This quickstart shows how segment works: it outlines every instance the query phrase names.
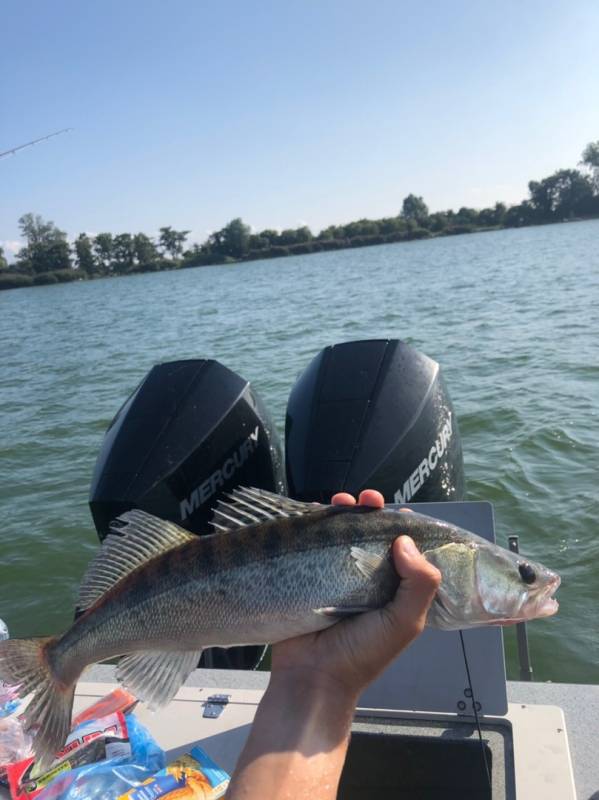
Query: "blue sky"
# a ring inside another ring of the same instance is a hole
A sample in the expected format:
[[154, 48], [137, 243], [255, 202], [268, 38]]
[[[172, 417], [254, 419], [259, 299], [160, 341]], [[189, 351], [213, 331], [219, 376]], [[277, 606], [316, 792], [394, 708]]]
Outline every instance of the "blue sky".
[[526, 197], [528, 179], [543, 177], [560, 167], [576, 166], [585, 143], [599, 138], [599, 4], [593, 0], [526, 0], [426, 2], [331, 0], [260, 2], [165, 0], [52, 0], [3, 0], [0, 58], [0, 151], [61, 128], [72, 127], [74, 131], [0, 160], [0, 242], [18, 242], [18, 217], [29, 210], [52, 220], [72, 236], [82, 231], [155, 232], [162, 224], [191, 230], [196, 241], [237, 215], [257, 229], [310, 225], [314, 230], [353, 219], [397, 214], [406, 193], [421, 194], [432, 210], [518, 201]]

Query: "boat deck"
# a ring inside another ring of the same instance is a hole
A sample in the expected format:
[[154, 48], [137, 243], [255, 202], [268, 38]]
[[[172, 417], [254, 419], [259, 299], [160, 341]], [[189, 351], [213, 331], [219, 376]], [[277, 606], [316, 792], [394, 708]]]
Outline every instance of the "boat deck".
[[[572, 764], [577, 800], [599, 800], [599, 685], [582, 685], [507, 681], [510, 711], [532, 706], [555, 707], [562, 708]], [[216, 745], [225, 769], [231, 770], [248, 733], [257, 703], [268, 682], [269, 673], [256, 671], [202, 670], [193, 672], [180, 695], [203, 703], [214, 690], [243, 690], [247, 705], [244, 721], [232, 731], [227, 727], [225, 714], [218, 730], [205, 724], [216, 720], [205, 720], [197, 710], [197, 733], [186, 725], [194, 720], [186, 717], [183, 730], [168, 732], [160, 721], [163, 711], [150, 717], [150, 712], [142, 711], [143, 718], [157, 735], [163, 747], [177, 753], [188, 745], [206, 737], [208, 730], [214, 730], [210, 737]], [[114, 683], [114, 671], [113, 667], [100, 665], [86, 673], [86, 682]], [[547, 800], [554, 796], [562, 800], [557, 794], [552, 794], [551, 786], [537, 787], [532, 797]], [[85, 684], [81, 684], [79, 692], [84, 691]], [[178, 739], [169, 738], [176, 734]]]
[[[589, 685], [508, 682], [508, 721], [522, 732], [513, 740], [517, 771], [519, 757], [525, 761], [519, 769], [527, 775], [518, 779], [518, 799], [568, 800], [574, 796], [561, 781], [570, 772], [570, 757], [578, 800], [599, 800], [599, 686]], [[155, 714], [140, 706], [138, 715], [170, 757], [175, 757], [197, 742], [224, 768], [231, 773], [249, 732], [257, 705], [268, 682], [269, 674], [265, 672], [201, 669], [193, 673], [170, 706]], [[78, 687], [75, 703], [75, 711], [84, 708], [115, 687], [113, 666], [98, 665], [89, 670]], [[405, 714], [400, 711], [358, 710], [353, 732], [388, 734]], [[491, 718], [483, 727], [496, 764], [497, 749], [510, 749], [502, 742], [500, 718]], [[207, 699], [217, 691], [231, 695], [231, 702], [217, 718], [205, 718], [204, 711]], [[534, 711], [536, 729], [547, 735], [545, 743], [537, 750], [543, 762], [535, 764], [534, 750], [527, 750], [533, 737], [526, 725], [527, 716]], [[516, 798], [516, 789], [500, 770], [493, 777], [493, 798]], [[413, 717], [402, 730], [418, 734], [418, 726], [435, 735], [430, 714]], [[457, 736], [470, 741], [475, 735], [474, 726], [465, 723]], [[0, 789], [0, 798], [8, 798], [8, 791]]]

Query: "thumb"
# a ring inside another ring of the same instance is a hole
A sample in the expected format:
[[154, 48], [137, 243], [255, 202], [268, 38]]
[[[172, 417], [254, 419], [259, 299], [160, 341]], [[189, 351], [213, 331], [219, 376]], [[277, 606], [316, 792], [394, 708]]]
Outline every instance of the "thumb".
[[441, 583], [441, 574], [438, 569], [427, 561], [417, 548], [413, 540], [408, 536], [403, 535], [394, 541], [393, 548], [393, 556], [395, 567], [401, 579], [399, 588], [388, 609], [393, 615], [397, 623], [405, 629], [412, 629], [414, 637], [422, 632], [425, 625], [427, 612]]

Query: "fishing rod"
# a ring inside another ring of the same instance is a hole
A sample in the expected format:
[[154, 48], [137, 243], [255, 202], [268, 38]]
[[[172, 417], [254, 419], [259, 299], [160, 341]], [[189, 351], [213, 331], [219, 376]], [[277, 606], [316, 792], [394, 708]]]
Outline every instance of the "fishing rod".
[[19, 151], [28, 147], [33, 146], [41, 142], [74, 130], [73, 128], [65, 128], [47, 135], [2, 152], [0, 152], [0, 159], [6, 157], [16, 154]]
[[468, 685], [469, 695], [472, 702], [472, 710], [474, 715], [481, 751], [482, 758], [485, 770], [488, 786], [492, 790], [491, 772], [488, 760], [487, 753], [483, 739], [479, 716], [478, 712], [480, 708], [480, 704], [475, 698], [467, 654], [464, 640], [463, 631], [459, 630], [459, 635], [464, 662]]

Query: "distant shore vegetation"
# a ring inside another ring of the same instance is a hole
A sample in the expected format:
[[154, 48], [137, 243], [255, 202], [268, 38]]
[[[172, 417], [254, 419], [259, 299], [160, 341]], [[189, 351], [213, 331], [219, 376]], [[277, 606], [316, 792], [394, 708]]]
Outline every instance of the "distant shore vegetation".
[[238, 217], [221, 229], [211, 234], [204, 243], [187, 246], [188, 231], [163, 226], [155, 239], [143, 233], [98, 233], [95, 237], [82, 232], [71, 245], [66, 234], [53, 223], [31, 213], [23, 215], [18, 222], [26, 245], [18, 252], [15, 263], [9, 265], [0, 246], [0, 290], [71, 281], [288, 256], [442, 236], [599, 217], [599, 140], [585, 147], [579, 169], [563, 169], [542, 180], [528, 182], [529, 197], [520, 204], [509, 206], [499, 202], [492, 207], [480, 209], [466, 208], [430, 213], [422, 197], [411, 194], [404, 199], [400, 213], [396, 216], [373, 220], [363, 219], [343, 225], [332, 225], [315, 234], [306, 226], [280, 231], [267, 229], [256, 233]]

